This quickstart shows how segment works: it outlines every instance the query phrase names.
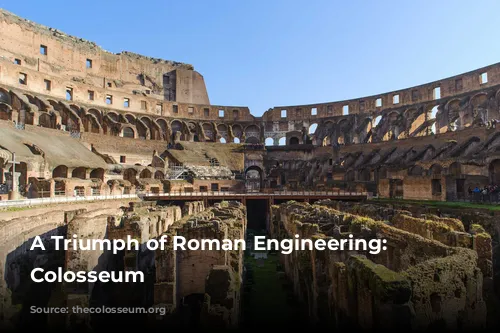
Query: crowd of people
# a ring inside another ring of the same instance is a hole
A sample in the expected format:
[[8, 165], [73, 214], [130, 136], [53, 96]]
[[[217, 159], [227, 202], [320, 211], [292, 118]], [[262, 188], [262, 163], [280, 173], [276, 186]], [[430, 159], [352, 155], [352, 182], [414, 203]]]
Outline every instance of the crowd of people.
[[498, 185], [494, 184], [489, 184], [491, 185], [486, 185], [483, 187], [476, 186], [475, 188], [469, 187], [468, 191], [469, 197], [471, 201], [486, 201], [495, 202], [499, 201], [499, 198], [500, 188]]

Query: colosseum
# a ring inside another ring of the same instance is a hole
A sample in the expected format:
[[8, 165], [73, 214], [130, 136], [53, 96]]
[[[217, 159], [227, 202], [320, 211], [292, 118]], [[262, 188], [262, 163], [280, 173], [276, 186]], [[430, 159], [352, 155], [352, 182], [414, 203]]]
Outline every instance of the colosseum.
[[[498, 329], [500, 309], [500, 195], [500, 126], [500, 63], [418, 86], [355, 99], [305, 105], [283, 105], [271, 107], [259, 117], [252, 115], [248, 107], [211, 104], [203, 76], [190, 64], [153, 58], [129, 52], [110, 53], [90, 41], [35, 23], [0, 9], [0, 327], [7, 330], [48, 328], [96, 330], [112, 322], [115, 328], [136, 326], [159, 329], [207, 327], [211, 328], [320, 327], [339, 330], [380, 328], [462, 330]], [[105, 251], [58, 250], [49, 244], [54, 235], [116, 240], [130, 236], [144, 244], [163, 235], [200, 239], [248, 239], [257, 234], [279, 239], [293, 238], [296, 234], [303, 238], [338, 239], [352, 235], [357, 238], [387, 240], [387, 249], [375, 255], [363, 250], [344, 251], [295, 251], [291, 254], [247, 250], [179, 252], [172, 250]], [[47, 270], [142, 271], [146, 278], [144, 283], [34, 283], [29, 276], [35, 266]], [[32, 306], [49, 308], [64, 307], [140, 306], [165, 311], [117, 317], [93, 313], [31, 313]], [[36, 236], [41, 236], [49, 250], [30, 250]]]

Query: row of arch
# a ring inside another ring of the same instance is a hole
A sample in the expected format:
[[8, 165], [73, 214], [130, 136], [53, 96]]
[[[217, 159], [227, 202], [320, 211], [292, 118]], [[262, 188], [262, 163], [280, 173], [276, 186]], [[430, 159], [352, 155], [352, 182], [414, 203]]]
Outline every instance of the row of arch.
[[[70, 174], [72, 178], [76, 178], [84, 180], [87, 179], [101, 179], [99, 180], [104, 181], [105, 171], [103, 168], [98, 168], [90, 170], [87, 178], [87, 173], [88, 169], [84, 167], [75, 168], [70, 172], [68, 167], [64, 165], [60, 165], [53, 169], [52, 174], [52, 178], [68, 178]], [[165, 179], [165, 173], [159, 170], [154, 171], [154, 172], [147, 168], [140, 171], [140, 172], [133, 168], [129, 168], [124, 170], [123, 175], [123, 179], [130, 181], [134, 183], [137, 178], [142, 179], [158, 179], [162, 180]]]
[[[28, 124], [57, 129], [61, 128], [70, 131], [95, 133], [132, 138], [172, 141], [178, 140], [183, 141], [253, 143], [260, 143], [262, 137], [261, 126], [254, 124], [245, 124], [241, 123], [231, 124], [189, 120], [173, 119], [128, 113], [124, 114], [113, 110], [102, 111], [95, 108], [84, 108], [73, 103], [60, 101], [50, 98], [44, 98], [24, 93], [9, 92], [0, 88], [0, 119], [17, 121], [23, 124]], [[475, 124], [498, 118], [499, 112], [498, 108], [500, 96], [500, 91], [489, 90], [460, 98], [453, 97], [439, 105], [430, 103], [416, 105], [404, 110], [385, 110], [375, 115], [356, 114], [339, 118], [338, 121], [331, 119], [309, 125], [307, 133], [311, 138], [314, 145], [323, 145], [374, 142], [392, 140], [415, 136], [435, 134], [462, 129]], [[280, 139], [275, 144], [281, 145], [294, 144]], [[266, 145], [272, 145], [268, 139]]]

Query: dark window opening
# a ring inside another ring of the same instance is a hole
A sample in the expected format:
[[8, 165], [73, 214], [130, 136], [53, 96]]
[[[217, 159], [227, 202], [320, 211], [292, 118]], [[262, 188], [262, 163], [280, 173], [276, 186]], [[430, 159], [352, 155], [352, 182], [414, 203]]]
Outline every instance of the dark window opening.
[[67, 87], [66, 90], [66, 100], [73, 100], [73, 88], [69, 87]]
[[16, 58], [14, 61], [15, 64], [17, 65], [21, 65], [21, 60]]
[[120, 156], [120, 163], [125, 163], [126, 161], [126, 156]]
[[209, 117], [209, 108], [204, 108], [204, 115], [205, 117]]
[[441, 187], [441, 180], [439, 179], [432, 179], [432, 195], [436, 196], [437, 195], [441, 195], [442, 188]]
[[173, 113], [178, 113], [178, 105], [173, 105]]
[[48, 49], [47, 46], [43, 45], [40, 45], [40, 54], [45, 55], [49, 54], [48, 53]]
[[219, 184], [215, 183], [212, 183], [211, 186], [211, 191], [218, 191], [219, 189]]
[[146, 101], [141, 101], [141, 110], [146, 110], [147, 108], [147, 106]]
[[51, 89], [51, 81], [46, 79], [44, 79], [45, 89], [45, 90], [50, 91]]
[[19, 73], [19, 83], [25, 85], [27, 85], [27, 74], [23, 73]]
[[88, 94], [88, 99], [90, 100], [94, 100], [94, 91], [90, 91], [89, 89]]
[[86, 59], [86, 68], [92, 68], [92, 60], [90, 59]]

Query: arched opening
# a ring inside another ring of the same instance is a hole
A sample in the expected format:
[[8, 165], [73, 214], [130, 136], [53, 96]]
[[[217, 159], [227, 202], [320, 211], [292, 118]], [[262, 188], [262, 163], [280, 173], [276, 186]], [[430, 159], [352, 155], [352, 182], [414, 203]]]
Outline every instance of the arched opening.
[[90, 178], [99, 179], [103, 181], [104, 181], [104, 169], [100, 168], [92, 170], [90, 174]]
[[210, 142], [214, 142], [214, 136], [213, 125], [209, 123], [204, 123], [202, 126], [203, 131], [205, 136], [205, 141]]
[[285, 146], [286, 144], [286, 137], [282, 137], [281, 139], [280, 137], [278, 144], [279, 142], [279, 146]]
[[180, 132], [181, 134], [179, 137], [180, 140], [184, 140], [182, 133], [182, 129], [183, 127], [181, 122], [177, 120], [173, 120], [171, 124], [172, 134], [172, 140], [174, 140], [178, 134], [175, 133]]
[[79, 168], [75, 168], [72, 173], [72, 178], [86, 179], [86, 168], [82, 167], [77, 167]]
[[135, 169], [130, 168], [125, 170], [123, 175], [123, 179], [128, 181], [132, 184], [135, 184], [136, 180], [137, 172]]
[[359, 181], [367, 181], [365, 182], [371, 181], [371, 174], [370, 170], [366, 169], [363, 169], [359, 171], [358, 175]]
[[262, 171], [259, 167], [255, 166], [251, 166], [246, 170], [245, 175], [245, 184], [247, 191], [253, 192], [257, 192], [260, 191], [262, 184]]
[[134, 130], [132, 128], [128, 127], [124, 127], [122, 130], [121, 136], [127, 138], [134, 138], [135, 136]]
[[344, 145], [345, 143], [345, 137], [343, 133], [341, 134], [340, 134], [337, 140], [337, 143], [340, 145]]
[[330, 146], [331, 144], [331, 140], [330, 136], [325, 136], [322, 142], [322, 146]]
[[152, 173], [149, 169], [145, 169], [143, 170], [142, 170], [139, 176], [139, 178], [143, 179], [144, 178], [148, 179], [151, 178], [152, 178]]
[[161, 139], [163, 140], [167, 140], [167, 136], [166, 136], [168, 125], [167, 127], [167, 122], [163, 119], [158, 119], [157, 122], [160, 128], [161, 133], [160, 134]]
[[497, 160], [493, 160], [489, 165], [489, 176], [490, 182], [491, 184], [500, 185], [500, 159], [495, 159]]
[[296, 137], [291, 137], [289, 143], [291, 145], [298, 145], [299, 143], [299, 139]]
[[310, 126], [308, 132], [310, 134], [314, 134], [316, 132], [318, 125], [319, 124], [315, 123], [311, 125]]
[[164, 178], [164, 173], [158, 170], [158, 171], [155, 172], [154, 177], [156, 179], [158, 179], [163, 180]]
[[408, 175], [413, 176], [422, 176], [424, 171], [422, 167], [417, 165], [412, 167], [408, 170]]
[[219, 141], [221, 142], [219, 143], [226, 143], [226, 139], [223, 137], [221, 137]]
[[240, 143], [240, 139], [237, 137], [235, 137], [233, 141], [234, 143], [239, 144]]
[[68, 176], [68, 169], [66, 166], [62, 165], [60, 165], [53, 170], [52, 174], [52, 178], [67, 178]]
[[238, 138], [238, 140], [242, 140], [241, 139], [243, 132], [243, 128], [239, 125], [233, 125], [232, 128], [232, 133], [235, 138]]
[[373, 127], [379, 126], [378, 125], [380, 122], [382, 118], [382, 116], [380, 115], [376, 117], [373, 122]]
[[250, 137], [246, 139], [245, 142], [245, 143], [252, 144], [258, 144], [260, 143], [258, 138], [256, 137]]
[[257, 138], [257, 141], [259, 141], [258, 139], [260, 136], [260, 130], [258, 126], [254, 125], [249, 125], [245, 130], [245, 134], [247, 138], [253, 137]]
[[434, 177], [441, 176], [442, 174], [442, 169], [441, 165], [437, 164], [435, 164], [431, 166], [429, 170], [429, 175]]
[[51, 117], [48, 113], [42, 112], [39, 117], [39, 125], [40, 127], [51, 128], [55, 129], [56, 127], [55, 121], [55, 117]]
[[266, 138], [265, 141], [265, 146], [272, 146], [274, 145], [274, 141], [273, 138]]
[[449, 167], [449, 175], [451, 175], [455, 177], [460, 177], [462, 173], [461, 168], [461, 164], [457, 162], [453, 162]]
[[[12, 120], [12, 114], [11, 110], [7, 106], [3, 104], [0, 104], [0, 120]], [[1, 100], [0, 102], [1, 103]]]
[[146, 139], [147, 137], [147, 128], [143, 123], [142, 121], [138, 120], [136, 124], [137, 134], [138, 132], [138, 138], [142, 139]]

